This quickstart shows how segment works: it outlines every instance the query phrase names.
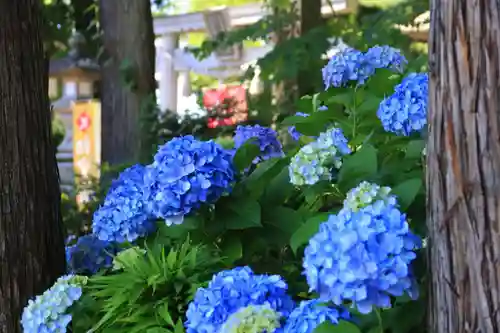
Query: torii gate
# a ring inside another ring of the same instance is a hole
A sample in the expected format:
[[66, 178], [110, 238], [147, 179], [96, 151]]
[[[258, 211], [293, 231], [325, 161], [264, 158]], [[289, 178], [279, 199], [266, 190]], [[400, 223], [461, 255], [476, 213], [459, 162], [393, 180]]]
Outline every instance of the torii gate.
[[[247, 49], [236, 47], [229, 51], [212, 55], [206, 59], [199, 61], [190, 53], [179, 47], [179, 34], [200, 31], [207, 31], [210, 36], [214, 37], [220, 32], [255, 23], [270, 13], [258, 3], [240, 6], [217, 8], [204, 12], [191, 13], [178, 15], [155, 17], [154, 24], [156, 55], [156, 78], [159, 82], [159, 103], [162, 110], [170, 109], [177, 112], [178, 93], [188, 92], [185, 85], [189, 85], [189, 71], [212, 76], [221, 79], [244, 73], [244, 65], [252, 62], [262, 57], [272, 49], [273, 45], [269, 44]], [[81, 89], [86, 85], [71, 81], [64, 84], [63, 96], [52, 104], [58, 108], [68, 111], [61, 114], [61, 118], [65, 122], [66, 134], [64, 141], [58, 148], [58, 162], [62, 183], [71, 187], [74, 181], [73, 164], [73, 128], [71, 104], [79, 95], [92, 96], [91, 88]], [[322, 15], [328, 17], [335, 13], [342, 14], [355, 11], [357, 6], [357, 0], [323, 0]], [[49, 79], [49, 85], [54, 92], [57, 96], [57, 84]], [[92, 73], [98, 73], [99, 67], [95, 63], [92, 68]]]
[[[189, 71], [222, 79], [244, 73], [241, 67], [264, 56], [274, 47], [270, 43], [257, 47], [247, 48], [235, 47], [228, 52], [213, 54], [206, 59], [199, 61], [190, 53], [179, 47], [179, 37], [181, 33], [207, 31], [210, 37], [215, 37], [219, 33], [237, 27], [247, 26], [257, 22], [269, 13], [269, 9], [264, 8], [259, 2], [240, 6], [215, 8], [209, 11], [157, 17], [154, 18], [154, 31], [157, 38], [155, 42], [157, 58], [156, 65], [156, 77], [159, 82], [159, 104], [162, 110], [177, 110], [179, 92], [189, 91]], [[343, 14], [355, 11], [357, 7], [357, 0], [323, 0], [322, 15], [326, 17], [336, 14]]]

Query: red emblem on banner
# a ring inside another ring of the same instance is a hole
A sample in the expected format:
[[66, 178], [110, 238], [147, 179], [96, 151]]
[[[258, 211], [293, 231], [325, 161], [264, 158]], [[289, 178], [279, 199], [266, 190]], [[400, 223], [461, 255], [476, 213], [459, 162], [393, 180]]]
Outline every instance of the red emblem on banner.
[[85, 112], [83, 112], [77, 119], [76, 121], [78, 129], [83, 132], [90, 128], [91, 124], [91, 119], [87, 113]]
[[244, 86], [224, 86], [218, 89], [212, 89], [205, 91], [203, 98], [203, 103], [208, 112], [208, 128], [214, 128], [224, 126], [231, 126], [246, 121], [248, 117], [248, 108], [246, 98], [246, 92]]

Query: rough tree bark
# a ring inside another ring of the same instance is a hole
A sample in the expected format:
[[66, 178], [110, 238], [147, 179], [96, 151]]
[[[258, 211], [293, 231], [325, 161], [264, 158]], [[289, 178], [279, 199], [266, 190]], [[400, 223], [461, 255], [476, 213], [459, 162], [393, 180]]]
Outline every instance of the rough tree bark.
[[429, 331], [433, 333], [463, 333], [467, 332], [496, 333], [500, 331], [500, 136], [500, 2], [492, 0], [432, 0], [431, 9], [429, 127], [429, 135], [427, 164], [428, 226], [430, 237], [430, 257], [431, 279], [430, 284]]
[[[156, 83], [154, 77], [155, 55], [153, 26], [152, 22], [151, 5], [149, 0], [100, 0], [100, 24], [103, 34], [104, 55], [102, 65], [102, 161], [114, 165], [138, 161], [140, 157], [141, 148], [145, 143], [141, 141], [140, 115], [146, 103], [150, 102], [155, 95]], [[128, 82], [123, 82], [125, 77]]]
[[42, 2], [38, 0], [0, 0], [0, 216], [0, 333], [13, 333], [20, 332], [19, 323], [21, 312], [29, 298], [44, 291], [64, 272], [65, 267], [64, 244], [60, 211], [60, 192], [55, 153], [50, 131], [51, 123], [48, 95], [48, 66], [45, 60], [41, 36], [40, 11]]

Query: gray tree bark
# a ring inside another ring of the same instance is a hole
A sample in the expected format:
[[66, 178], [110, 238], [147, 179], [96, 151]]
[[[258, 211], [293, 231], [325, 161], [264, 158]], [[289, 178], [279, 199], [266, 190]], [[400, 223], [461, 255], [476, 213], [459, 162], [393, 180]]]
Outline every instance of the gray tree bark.
[[154, 36], [151, 9], [151, 4], [149, 0], [99, 0], [100, 24], [103, 34], [104, 57], [102, 63], [102, 161], [114, 165], [135, 162], [141, 157], [141, 149], [147, 149], [143, 133], [141, 129], [141, 113], [155, 98], [156, 83], [154, 78], [155, 62]]
[[492, 0], [433, 0], [431, 7], [430, 60], [429, 132], [427, 168], [428, 222], [430, 238], [430, 286], [429, 327], [431, 333], [463, 333], [467, 332], [500, 333], [500, 107], [500, 2]]
[[29, 298], [41, 293], [51, 285], [65, 271], [64, 239], [60, 211], [60, 191], [55, 152], [51, 134], [51, 119], [48, 95], [48, 64], [45, 60], [42, 39], [40, 35], [41, 27], [40, 18], [42, 1], [36, 0], [0, 0], [0, 263], [0, 333], [15, 333], [21, 331], [19, 325], [21, 313]]

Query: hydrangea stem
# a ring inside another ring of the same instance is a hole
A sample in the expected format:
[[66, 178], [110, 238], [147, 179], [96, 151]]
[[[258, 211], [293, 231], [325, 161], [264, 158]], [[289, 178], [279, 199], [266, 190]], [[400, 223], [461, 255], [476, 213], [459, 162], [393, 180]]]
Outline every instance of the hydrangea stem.
[[379, 327], [379, 333], [384, 333], [384, 330], [383, 323], [380, 311], [382, 311], [379, 309], [375, 309], [375, 311], [374, 311], [376, 315], [378, 321]]
[[[353, 119], [352, 137], [351, 140], [355, 140], [357, 132], [357, 120], [356, 109], [357, 101], [356, 96], [357, 92], [357, 88], [355, 88], [354, 91], [353, 100], [353, 104], [351, 108], [351, 112]], [[352, 147], [353, 152], [356, 151], [356, 147]]]

